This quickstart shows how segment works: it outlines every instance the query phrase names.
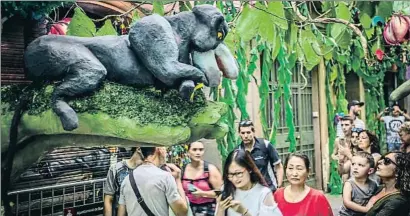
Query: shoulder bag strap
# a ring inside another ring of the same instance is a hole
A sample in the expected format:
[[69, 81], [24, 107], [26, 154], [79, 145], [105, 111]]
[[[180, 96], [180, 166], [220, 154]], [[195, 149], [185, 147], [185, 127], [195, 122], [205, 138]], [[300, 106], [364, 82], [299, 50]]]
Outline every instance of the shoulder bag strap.
[[133, 173], [132, 171], [129, 175], [130, 182], [133, 190], [137, 198], [138, 202], [141, 206], [146, 214], [149, 216], [155, 216], [151, 211], [146, 204], [139, 191], [134, 178]]

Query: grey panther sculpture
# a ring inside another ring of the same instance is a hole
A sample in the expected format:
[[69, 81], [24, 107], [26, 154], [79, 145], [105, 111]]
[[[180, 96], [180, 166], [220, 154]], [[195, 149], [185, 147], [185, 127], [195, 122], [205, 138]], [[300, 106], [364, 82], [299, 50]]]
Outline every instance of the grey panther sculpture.
[[54, 80], [62, 82], [54, 90], [52, 97], [52, 103], [53, 111], [59, 116], [64, 130], [69, 131], [78, 128], [78, 118], [75, 111], [68, 105], [64, 99], [70, 97], [78, 97], [97, 90], [99, 86], [105, 79], [123, 84], [141, 87], [148, 86], [154, 86], [158, 88], [173, 88], [178, 89], [182, 97], [188, 99], [197, 84], [202, 83], [210, 87], [218, 86], [221, 80], [221, 71], [226, 78], [236, 79], [238, 72], [238, 67], [236, 61], [223, 41], [228, 33], [228, 27], [223, 15], [215, 7], [208, 5], [201, 5], [193, 8], [191, 12], [182, 12], [176, 15], [164, 17], [155, 14], [142, 18], [131, 27], [129, 35], [121, 36], [105, 36], [88, 38], [69, 36], [45, 35], [34, 40], [26, 49], [24, 57], [27, 75], [31, 80]]

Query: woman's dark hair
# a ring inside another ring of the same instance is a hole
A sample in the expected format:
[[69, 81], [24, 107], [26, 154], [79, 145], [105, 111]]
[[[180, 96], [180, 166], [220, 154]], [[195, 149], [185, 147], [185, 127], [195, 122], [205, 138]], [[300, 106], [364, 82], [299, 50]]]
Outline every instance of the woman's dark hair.
[[395, 159], [396, 157], [396, 162], [397, 166], [395, 171], [396, 173], [396, 182], [395, 186], [404, 196], [409, 197], [410, 197], [410, 153], [408, 153], [396, 152]]
[[364, 131], [359, 132], [359, 137], [360, 135], [360, 134], [365, 132], [367, 135], [369, 139], [370, 144], [370, 148], [371, 154], [375, 153], [379, 153], [380, 154], [379, 140], [377, 136], [372, 132], [367, 130], [362, 130]]
[[232, 163], [233, 162], [237, 163], [240, 166], [246, 168], [246, 170], [250, 172], [250, 179], [252, 183], [259, 183], [265, 186], [267, 186], [266, 182], [264, 178], [254, 162], [253, 159], [248, 151], [241, 149], [237, 149], [239, 150], [232, 151], [228, 156], [225, 163], [223, 171], [224, 189], [224, 193], [225, 193], [229, 196], [233, 195], [236, 189], [232, 182], [228, 179], [229, 167]]
[[309, 173], [310, 169], [310, 161], [307, 155], [302, 153], [300, 153], [294, 152], [296, 153], [292, 153], [289, 155], [288, 156], [285, 161], [285, 170], [288, 165], [289, 160], [293, 157], [297, 157], [303, 160], [306, 168]]
[[190, 150], [192, 145], [192, 144], [197, 142], [202, 144], [203, 145], [204, 145], [203, 142], [199, 141], [194, 141], [196, 142], [192, 142], [188, 144], [188, 150]]

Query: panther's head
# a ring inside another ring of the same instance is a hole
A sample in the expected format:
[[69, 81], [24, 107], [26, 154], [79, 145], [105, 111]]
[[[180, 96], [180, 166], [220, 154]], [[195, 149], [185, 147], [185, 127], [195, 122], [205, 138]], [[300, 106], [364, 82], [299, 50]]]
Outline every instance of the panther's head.
[[221, 80], [221, 72], [224, 77], [231, 79], [236, 79], [238, 75], [238, 66], [235, 59], [227, 47], [223, 42], [229, 31], [228, 24], [227, 24], [223, 15], [218, 9], [210, 5], [200, 5], [194, 7], [192, 11], [196, 18], [196, 25], [197, 27], [191, 38], [192, 56], [193, 62], [195, 66], [204, 72], [208, 81], [207, 85], [210, 87], [214, 87], [219, 85]]

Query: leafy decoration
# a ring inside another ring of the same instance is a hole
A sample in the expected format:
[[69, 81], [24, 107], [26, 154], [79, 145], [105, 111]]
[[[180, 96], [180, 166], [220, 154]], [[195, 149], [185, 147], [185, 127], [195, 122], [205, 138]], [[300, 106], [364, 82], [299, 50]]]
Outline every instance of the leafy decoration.
[[97, 31], [96, 36], [113, 35], [117, 35], [117, 31], [114, 28], [112, 24], [111, 20], [107, 19], [102, 27]]
[[164, 14], [164, 5], [162, 1], [155, 0], [154, 2], [153, 0], [153, 13], [159, 14], [159, 15], [163, 16]]
[[[134, 120], [138, 124], [144, 125], [150, 123], [157, 123], [169, 126], [176, 126], [180, 125], [185, 126], [189, 121], [200, 109], [204, 107], [206, 103], [205, 96], [199, 93], [195, 94], [194, 103], [191, 103], [182, 99], [176, 90], [171, 90], [164, 94], [152, 88], [141, 89], [110, 82], [106, 82], [99, 91], [94, 94], [80, 98], [75, 98], [68, 103], [77, 113], [95, 113], [99, 111], [105, 113], [114, 118], [127, 117]], [[51, 109], [51, 95], [55, 85], [48, 85], [34, 91], [34, 96], [33, 100], [30, 104], [27, 111], [29, 115], [38, 115], [50, 109]], [[8, 103], [11, 107], [3, 107], [2, 112], [14, 110], [15, 105], [15, 101], [24, 86], [14, 85], [16, 86], [1, 86], [1, 95], [2, 103]]]
[[94, 36], [96, 32], [96, 28], [94, 22], [78, 7], [74, 9], [74, 15], [68, 27], [67, 34], [68, 35], [84, 37], [92, 37]]

